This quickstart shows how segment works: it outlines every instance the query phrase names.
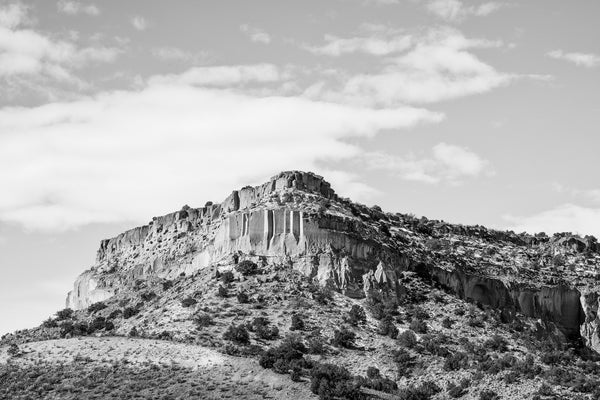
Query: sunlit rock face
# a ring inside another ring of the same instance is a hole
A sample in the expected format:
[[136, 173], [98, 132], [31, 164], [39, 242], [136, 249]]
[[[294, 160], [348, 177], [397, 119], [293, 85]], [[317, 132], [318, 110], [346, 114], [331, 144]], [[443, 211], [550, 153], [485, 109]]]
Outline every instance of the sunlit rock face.
[[74, 290], [68, 294], [67, 306], [76, 309], [84, 308], [97, 301], [103, 300], [117, 292], [124, 282], [151, 277], [171, 278], [183, 273], [188, 274], [210, 265], [231, 263], [235, 255], [260, 255], [269, 263], [286, 263], [322, 283], [356, 297], [364, 296], [362, 278], [363, 271], [376, 267], [381, 258], [393, 259], [392, 253], [383, 249], [383, 244], [364, 235], [368, 228], [360, 220], [322, 212], [322, 202], [337, 202], [337, 197], [327, 182], [313, 173], [287, 172], [273, 177], [269, 182], [257, 187], [247, 187], [232, 193], [222, 204], [210, 204], [201, 208], [185, 207], [180, 211], [155, 218], [147, 225], [130, 230], [114, 238], [102, 241], [98, 251], [96, 265], [77, 279]]
[[[489, 230], [480, 226], [455, 225], [402, 214], [383, 213], [379, 207], [367, 207], [339, 197], [322, 177], [310, 173], [291, 171], [278, 174], [262, 185], [236, 190], [220, 204], [209, 203], [199, 208], [184, 206], [181, 210], [153, 219], [147, 224], [101, 242], [95, 265], [77, 279], [67, 299], [67, 308], [82, 309], [132, 287], [138, 280], [169, 279], [206, 268], [228, 268], [243, 259], [252, 259], [268, 265], [283, 265], [297, 270], [317, 283], [356, 298], [368, 296], [376, 298], [401, 296], [406, 271], [411, 271], [446, 288], [460, 298], [503, 310], [503, 315], [509, 319], [517, 313], [551, 322], [569, 339], [582, 340], [591, 348], [600, 351], [600, 321], [598, 317], [600, 285], [600, 250], [596, 238], [565, 233], [552, 236], [519, 234]], [[557, 255], [561, 260], [562, 267], [555, 266]]]

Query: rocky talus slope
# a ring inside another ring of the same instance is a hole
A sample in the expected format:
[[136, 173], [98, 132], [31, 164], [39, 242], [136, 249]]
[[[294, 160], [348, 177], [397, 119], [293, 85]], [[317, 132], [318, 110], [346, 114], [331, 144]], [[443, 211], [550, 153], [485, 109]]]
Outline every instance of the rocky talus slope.
[[[4, 336], [0, 344], [0, 398], [9, 391], [19, 398], [79, 398], [82, 394], [111, 398], [135, 397], [136, 389], [115, 391], [124, 379], [133, 387], [144, 387], [144, 378], [172, 373], [173, 378], [145, 392], [184, 398], [289, 398], [291, 392], [303, 398], [463, 399], [592, 399], [600, 397], [600, 317], [600, 246], [594, 237], [565, 233], [553, 235], [506, 232], [387, 212], [339, 197], [323, 178], [311, 173], [292, 171], [279, 173], [263, 185], [236, 190], [220, 204], [208, 203], [202, 208], [186, 207], [100, 243], [95, 265], [78, 277], [63, 309], [39, 327]], [[74, 393], [60, 381], [73, 370], [85, 371], [78, 385], [93, 384]], [[246, 397], [243, 390], [207, 393], [204, 386], [217, 387], [224, 385], [250, 385]], [[204, 357], [221, 360], [209, 367]], [[224, 375], [236, 378], [223, 384], [219, 377]]]

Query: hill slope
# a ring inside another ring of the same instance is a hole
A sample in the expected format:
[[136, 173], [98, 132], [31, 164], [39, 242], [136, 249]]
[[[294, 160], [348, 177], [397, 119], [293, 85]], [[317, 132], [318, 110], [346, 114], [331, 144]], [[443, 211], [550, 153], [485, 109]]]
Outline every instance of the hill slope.
[[[598, 309], [600, 286], [600, 247], [594, 237], [562, 234], [551, 237], [490, 230], [479, 226], [454, 225], [401, 214], [391, 214], [338, 197], [327, 182], [313, 174], [294, 171], [278, 174], [265, 184], [234, 191], [224, 202], [199, 208], [186, 207], [101, 243], [95, 265], [78, 278], [63, 310], [36, 329], [14, 333], [3, 338], [4, 345], [33, 346], [37, 358], [50, 365], [59, 365], [51, 354], [58, 342], [38, 342], [78, 336], [122, 336], [112, 341], [122, 347], [152, 339], [152, 346], [185, 346], [207, 354], [216, 349], [228, 355], [259, 360], [262, 366], [301, 381], [310, 379], [313, 392], [322, 396], [400, 398], [493, 398], [494, 393], [505, 398], [597, 397], [600, 380], [596, 353], [600, 348]], [[10, 363], [2, 365], [1, 379], [13, 380], [29, 367], [30, 354], [19, 357], [14, 347]], [[140, 373], [151, 367], [144, 364], [133, 368]], [[81, 351], [93, 343], [84, 339]], [[157, 365], [149, 354], [143, 359]], [[198, 358], [189, 367], [203, 364]], [[283, 386], [295, 388], [290, 380]]]

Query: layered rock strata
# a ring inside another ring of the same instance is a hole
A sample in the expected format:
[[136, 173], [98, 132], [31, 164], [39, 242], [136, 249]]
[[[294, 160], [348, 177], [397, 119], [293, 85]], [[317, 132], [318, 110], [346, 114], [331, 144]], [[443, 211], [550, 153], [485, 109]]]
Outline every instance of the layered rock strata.
[[[292, 171], [278, 174], [264, 184], [235, 191], [221, 203], [198, 208], [184, 207], [179, 211], [155, 218], [147, 224], [101, 242], [95, 265], [78, 277], [67, 299], [67, 308], [80, 309], [113, 296], [138, 279], [168, 279], [209, 267], [220, 266], [226, 268], [243, 258], [260, 257], [265, 263], [288, 265], [320, 283], [353, 297], [399, 295], [403, 271], [413, 270], [447, 288], [459, 297], [502, 309], [508, 314], [518, 313], [552, 322], [570, 339], [582, 338], [589, 347], [600, 351], [599, 291], [597, 278], [600, 274], [597, 242], [593, 237], [579, 238], [567, 235], [550, 238], [544, 235], [521, 235], [426, 220], [400, 214], [385, 214], [377, 207], [369, 208], [338, 197], [329, 184], [320, 176], [310, 173]], [[558, 255], [570, 263], [568, 268], [558, 269], [551, 265]]]

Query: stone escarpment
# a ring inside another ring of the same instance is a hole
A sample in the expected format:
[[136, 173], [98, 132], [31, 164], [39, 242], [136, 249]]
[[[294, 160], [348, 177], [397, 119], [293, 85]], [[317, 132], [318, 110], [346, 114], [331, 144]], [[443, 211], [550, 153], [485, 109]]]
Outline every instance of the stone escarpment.
[[471, 273], [458, 269], [448, 270], [434, 266], [420, 265], [417, 271], [423, 276], [430, 278], [451, 291], [459, 297], [465, 300], [483, 304], [502, 310], [507, 321], [512, 319], [517, 312], [529, 317], [537, 318], [554, 323], [566, 337], [573, 340], [579, 338], [580, 332], [586, 319], [586, 311], [582, 305], [580, 292], [575, 288], [562, 285], [537, 287], [533, 285], [527, 285]]
[[[551, 322], [569, 339], [583, 339], [590, 348], [600, 351], [600, 321], [598, 315], [600, 300], [598, 284], [600, 257], [596, 240], [592, 237], [579, 238], [569, 234], [562, 234], [551, 238], [543, 234], [534, 236], [489, 230], [480, 226], [468, 227], [399, 214], [383, 213], [379, 207], [367, 207], [339, 197], [322, 177], [309, 173], [292, 171], [278, 174], [263, 185], [236, 190], [220, 204], [209, 203], [199, 208], [184, 207], [179, 211], [155, 218], [150, 223], [101, 242], [95, 265], [78, 277], [67, 299], [67, 308], [80, 309], [113, 296], [141, 279], [169, 279], [210, 267], [229, 267], [243, 259], [252, 259], [267, 265], [283, 265], [293, 268], [322, 285], [327, 285], [351, 297], [398, 296], [402, 289], [403, 271], [416, 271], [423, 277], [436, 282], [461, 298], [501, 309], [508, 321], [517, 313]], [[557, 257], [565, 267], [558, 268]]]
[[[358, 219], [334, 213], [323, 213], [323, 203], [339, 201], [336, 194], [322, 177], [310, 173], [286, 172], [273, 177], [270, 181], [257, 187], [246, 187], [232, 193], [222, 204], [209, 204], [200, 208], [185, 207], [180, 211], [155, 218], [147, 225], [130, 230], [114, 238], [102, 241], [97, 254], [96, 265], [76, 279], [73, 291], [68, 294], [67, 306], [79, 310], [116, 294], [125, 283], [150, 277], [171, 278], [182, 273], [188, 274], [210, 265], [231, 264], [241, 256], [258, 255], [266, 263], [285, 263], [320, 282], [352, 296], [364, 296], [362, 276], [366, 271], [376, 268], [381, 259], [392, 266], [396, 257], [386, 244], [377, 239], [377, 232]], [[385, 283], [393, 286], [394, 282]]]

